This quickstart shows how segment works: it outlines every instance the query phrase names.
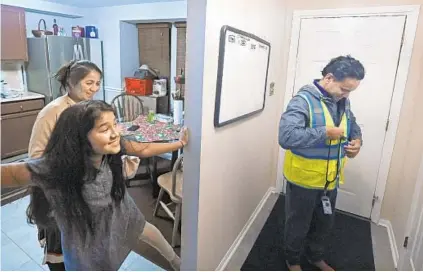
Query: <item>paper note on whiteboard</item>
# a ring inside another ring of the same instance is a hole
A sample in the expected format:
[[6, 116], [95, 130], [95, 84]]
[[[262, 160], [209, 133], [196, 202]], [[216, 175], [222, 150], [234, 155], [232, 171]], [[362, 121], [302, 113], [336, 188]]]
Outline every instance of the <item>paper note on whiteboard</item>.
[[270, 53], [270, 43], [254, 35], [229, 26], [223, 26], [221, 30], [218, 72], [217, 79], [215, 113], [214, 126], [220, 127], [259, 112], [263, 110], [265, 106], [266, 88]]

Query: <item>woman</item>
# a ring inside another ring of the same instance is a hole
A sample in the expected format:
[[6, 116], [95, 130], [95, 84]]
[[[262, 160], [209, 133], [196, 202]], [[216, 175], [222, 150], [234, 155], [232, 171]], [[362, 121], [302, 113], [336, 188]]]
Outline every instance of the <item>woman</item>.
[[[85, 59], [80, 61], [73, 61], [61, 67], [55, 75], [56, 80], [60, 83], [60, 90], [66, 94], [56, 99], [47, 105], [39, 114], [33, 128], [29, 145], [29, 158], [39, 158], [43, 153], [58, 118], [64, 110], [78, 102], [92, 99], [99, 89], [102, 77], [102, 71], [93, 63]], [[55, 271], [59, 271], [64, 270], [63, 258], [60, 240], [60, 234], [56, 226], [51, 226], [47, 229], [38, 226], [38, 234], [40, 243], [45, 253], [43, 263], [48, 265], [50, 270]], [[139, 158], [126, 158], [124, 162], [126, 168], [126, 172], [130, 177], [136, 172], [139, 162]], [[34, 194], [38, 194], [35, 189]]]
[[23, 185], [31, 182], [32, 188], [38, 188], [39, 194], [33, 196], [27, 212], [29, 221], [46, 228], [50, 227], [53, 221], [57, 222], [61, 234], [64, 262], [66, 270], [118, 270], [130, 251], [140, 252], [142, 242], [146, 242], [158, 250], [170, 263], [174, 269], [179, 269], [181, 261], [156, 227], [147, 222], [126, 190], [121, 155], [131, 155], [139, 157], [148, 157], [180, 149], [188, 143], [188, 135], [185, 128], [181, 133], [180, 141], [172, 143], [156, 143], [146, 144], [121, 139], [117, 128], [115, 115], [111, 106], [102, 101], [84, 101], [67, 108], [60, 116], [53, 130], [42, 158], [29, 160], [25, 163], [1, 165], [2, 186], [10, 186]]

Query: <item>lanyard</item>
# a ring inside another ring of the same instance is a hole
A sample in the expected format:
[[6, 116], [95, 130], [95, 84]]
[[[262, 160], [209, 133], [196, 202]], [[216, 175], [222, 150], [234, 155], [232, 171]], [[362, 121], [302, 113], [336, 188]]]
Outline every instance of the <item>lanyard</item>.
[[345, 137], [341, 137], [339, 140], [338, 145], [338, 150], [337, 155], [338, 153], [336, 168], [336, 174], [334, 178], [335, 179], [329, 180], [328, 178], [329, 170], [330, 158], [331, 152], [332, 140], [330, 140], [330, 145], [328, 149], [327, 167], [326, 176], [326, 181], [324, 189], [324, 196], [328, 195], [327, 194], [327, 190], [329, 185], [339, 179], [340, 166], [341, 156], [341, 145], [342, 147], [341, 141], [345, 140], [346, 139]]

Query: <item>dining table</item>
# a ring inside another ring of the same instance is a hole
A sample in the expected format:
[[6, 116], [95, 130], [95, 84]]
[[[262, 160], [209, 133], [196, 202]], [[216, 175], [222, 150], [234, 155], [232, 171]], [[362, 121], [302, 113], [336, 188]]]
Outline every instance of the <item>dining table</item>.
[[[140, 115], [135, 120], [128, 122], [124, 122], [117, 124], [121, 132], [121, 136], [128, 140], [145, 143], [163, 143], [177, 141], [179, 140], [179, 136], [182, 126], [180, 125], [174, 125], [173, 122], [165, 122], [154, 119], [150, 120], [147, 115]], [[158, 177], [157, 160], [157, 156], [152, 156], [151, 161], [152, 167], [151, 172], [151, 176], [153, 188], [153, 197], [157, 199], [160, 189], [160, 188], [157, 182]], [[176, 161], [180, 150], [177, 150], [171, 153], [171, 166], [169, 171], [171, 171]], [[130, 129], [132, 127], [136, 126], [136, 130]]]

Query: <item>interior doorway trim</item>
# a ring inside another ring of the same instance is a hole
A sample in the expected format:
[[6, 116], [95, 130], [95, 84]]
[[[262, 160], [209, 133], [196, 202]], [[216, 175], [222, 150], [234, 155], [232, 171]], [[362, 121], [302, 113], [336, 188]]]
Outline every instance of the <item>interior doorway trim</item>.
[[[395, 80], [391, 106], [391, 110], [389, 114], [389, 128], [386, 134], [385, 141], [383, 147], [381, 161], [379, 168], [375, 193], [376, 199], [371, 215], [371, 220], [376, 223], [379, 222], [381, 209], [393, 151], [400, 115], [412, 52], [417, 27], [420, 5], [407, 5], [403, 6], [393, 6], [339, 9], [307, 10], [297, 10], [293, 12], [291, 39], [287, 72], [286, 90], [284, 100], [284, 111], [292, 97], [292, 91], [294, 84], [296, 61], [302, 19], [313, 18], [360, 16], [384, 16], [401, 15], [406, 16], [406, 23], [397, 71], [396, 82]], [[277, 191], [284, 192], [284, 180], [282, 171], [285, 151], [280, 148], [279, 153], [276, 187]]]
[[[423, 156], [422, 156], [420, 164], [419, 172], [418, 173], [411, 206], [407, 222], [406, 228], [405, 237], [410, 235], [414, 224], [416, 224], [421, 210], [420, 211], [418, 206], [420, 198], [423, 198]], [[401, 271], [407, 269], [405, 262], [410, 261], [410, 265], [413, 271], [418, 270], [418, 268], [416, 268], [411, 260], [407, 260], [407, 250], [411, 250], [413, 249], [408, 249], [401, 247], [399, 254], [399, 259], [397, 269]], [[413, 247], [417, 247], [418, 242], [414, 236], [413, 238], [414, 243]]]

